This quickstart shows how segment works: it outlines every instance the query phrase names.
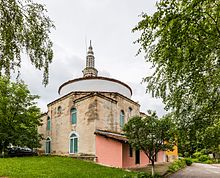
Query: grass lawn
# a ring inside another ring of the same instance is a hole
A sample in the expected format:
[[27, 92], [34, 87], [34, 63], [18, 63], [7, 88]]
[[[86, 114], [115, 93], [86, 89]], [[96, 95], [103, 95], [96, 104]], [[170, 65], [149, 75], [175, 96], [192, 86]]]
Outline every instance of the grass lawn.
[[0, 159], [0, 177], [19, 178], [72, 178], [76, 177], [78, 178], [82, 177], [95, 178], [121, 178], [125, 175], [137, 175], [133, 172], [128, 172], [121, 169], [110, 168], [93, 163], [85, 161], [75, 159], [67, 157], [47, 157], [32, 157], [10, 158], [4, 158]]

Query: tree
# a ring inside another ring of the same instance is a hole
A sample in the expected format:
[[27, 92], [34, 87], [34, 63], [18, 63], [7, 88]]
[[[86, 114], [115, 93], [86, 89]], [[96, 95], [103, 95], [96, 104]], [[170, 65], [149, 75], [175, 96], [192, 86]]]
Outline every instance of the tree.
[[40, 109], [36, 105], [35, 99], [40, 98], [35, 95], [31, 95], [29, 90], [28, 90], [26, 85], [22, 82], [10, 82], [9, 78], [4, 77], [0, 77], [0, 147], [3, 151], [9, 144], [21, 146], [26, 146], [31, 148], [35, 148], [40, 147], [39, 142], [42, 136], [38, 134], [37, 126], [41, 125], [40, 124]]
[[210, 151], [214, 153], [219, 153], [220, 151], [220, 121], [216, 122], [213, 125], [206, 128], [203, 140], [206, 146], [209, 150]]
[[40, 4], [32, 2], [32, 0], [0, 0], [0, 21], [1, 25], [0, 30], [0, 76], [4, 75], [10, 76], [11, 70], [16, 71], [18, 70], [18, 75], [21, 62], [21, 55], [25, 50], [28, 55], [31, 61], [35, 68], [40, 70], [43, 69], [43, 83], [46, 85], [48, 82], [48, 69], [49, 65], [52, 61], [53, 54], [52, 47], [52, 43], [49, 37], [50, 29], [54, 27], [52, 22], [49, 17], [45, 15], [46, 10], [44, 6]]
[[143, 117], [136, 116], [130, 119], [123, 129], [130, 145], [134, 148], [143, 151], [152, 163], [152, 176], [154, 173], [154, 164], [157, 153], [162, 150], [164, 151], [167, 150], [172, 150], [174, 146], [175, 142], [175, 132], [174, 130], [175, 126], [171, 121], [170, 117], [165, 117], [161, 119], [158, 119], [155, 112], [153, 112], [149, 111], [149, 116], [145, 117], [141, 118]]
[[183, 128], [189, 132], [196, 131], [195, 136], [192, 141], [197, 142], [200, 138], [196, 135], [200, 136], [199, 133], [203, 133], [207, 126], [211, 125], [220, 118], [220, 56], [220, 0], [161, 0], [157, 5], [157, 11], [152, 15], [142, 14], [142, 19], [133, 30], [142, 32], [139, 38], [136, 42], [141, 45], [139, 52], [144, 51], [146, 54], [146, 62], [152, 62], [154, 70], [154, 74], [143, 79], [147, 82], [147, 92], [150, 92], [153, 96], [162, 98], [167, 110], [169, 109], [173, 111], [177, 121], [179, 128]]

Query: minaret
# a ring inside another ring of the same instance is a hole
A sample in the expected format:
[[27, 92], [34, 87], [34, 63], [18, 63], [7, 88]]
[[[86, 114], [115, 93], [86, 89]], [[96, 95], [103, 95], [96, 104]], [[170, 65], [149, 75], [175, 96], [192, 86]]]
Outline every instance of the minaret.
[[94, 66], [95, 66], [95, 59], [92, 46], [91, 43], [91, 39], [90, 41], [90, 46], [89, 46], [86, 58], [86, 68], [82, 71], [83, 73], [83, 77], [97, 77], [97, 75], [98, 71], [96, 70]]

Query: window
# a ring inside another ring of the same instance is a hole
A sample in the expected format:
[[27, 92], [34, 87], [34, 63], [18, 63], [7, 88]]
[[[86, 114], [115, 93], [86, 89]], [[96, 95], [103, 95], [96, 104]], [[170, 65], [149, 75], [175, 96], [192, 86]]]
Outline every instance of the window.
[[51, 152], [51, 140], [49, 136], [46, 140], [46, 147], [45, 152], [46, 154], [50, 154]]
[[133, 157], [133, 150], [130, 144], [129, 147], [129, 156], [132, 157]]
[[58, 106], [58, 110], [57, 108], [58, 114], [61, 113], [62, 109], [61, 106]]
[[132, 108], [130, 106], [128, 109], [128, 117], [129, 119], [132, 115]]
[[78, 151], [78, 135], [77, 137], [76, 133], [72, 133], [70, 136], [70, 143], [69, 147], [70, 145], [69, 149], [69, 153], [72, 154], [79, 152]]
[[120, 127], [123, 127], [124, 125], [124, 116], [125, 118], [124, 112], [125, 111], [121, 110], [120, 115]]
[[51, 120], [49, 116], [47, 118], [47, 123], [46, 130], [51, 130]]
[[72, 108], [71, 111], [71, 122], [72, 124], [76, 124], [77, 120], [77, 110], [74, 108]]

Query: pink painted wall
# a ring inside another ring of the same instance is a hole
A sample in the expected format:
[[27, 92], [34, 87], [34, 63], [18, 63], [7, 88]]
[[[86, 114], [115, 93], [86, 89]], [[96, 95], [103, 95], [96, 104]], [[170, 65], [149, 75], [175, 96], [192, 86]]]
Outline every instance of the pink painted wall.
[[158, 154], [157, 162], [165, 162], [166, 161], [165, 157], [166, 159], [165, 151], [160, 151]]
[[[129, 150], [129, 145], [127, 144], [123, 144], [123, 168], [128, 168], [139, 167], [143, 167], [147, 165], [148, 163], [149, 165], [149, 160], [145, 153], [142, 151], [140, 151], [140, 164], [135, 164], [135, 151], [133, 148], [133, 155], [134, 156], [130, 157]], [[164, 154], [166, 154], [162, 151], [158, 153], [158, 157], [157, 162], [164, 162]]]
[[[150, 163], [148, 158], [143, 151], [140, 151], [140, 164], [135, 164], [135, 151], [133, 148], [133, 155], [134, 156], [130, 157], [129, 152], [129, 145], [124, 143], [122, 143], [113, 139], [103, 137], [103, 136], [96, 135], [96, 154], [97, 158], [96, 162], [102, 164], [109, 166], [117, 167], [122, 168], [126, 168], [143, 167]], [[166, 154], [162, 151], [158, 153], [157, 163], [158, 162], [164, 162], [164, 154]]]
[[133, 155], [134, 156], [130, 157], [129, 150], [129, 145], [127, 144], [123, 144], [123, 168], [139, 167], [141, 167], [145, 166], [149, 163], [149, 159], [148, 158], [143, 151], [140, 151], [140, 164], [135, 164], [135, 151], [133, 148]]
[[130, 157], [129, 150], [129, 145], [127, 144], [123, 144], [123, 168], [130, 167], [134, 167], [135, 163], [135, 154], [134, 149], [133, 151], [132, 149], [133, 153], [132, 157]]
[[96, 135], [96, 149], [97, 163], [98, 163], [110, 166], [117, 167], [122, 167], [122, 143], [119, 142], [109, 138], [106, 138], [102, 136]]

